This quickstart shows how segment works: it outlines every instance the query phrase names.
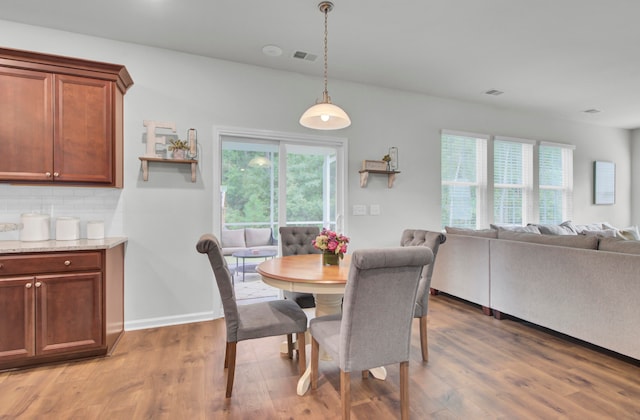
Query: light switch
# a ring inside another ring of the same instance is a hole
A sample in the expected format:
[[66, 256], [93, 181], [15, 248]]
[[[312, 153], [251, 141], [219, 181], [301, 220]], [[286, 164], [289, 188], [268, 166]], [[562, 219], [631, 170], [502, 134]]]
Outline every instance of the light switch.
[[380, 214], [381, 209], [379, 204], [371, 204], [370, 207], [370, 215], [375, 216], [381, 215]]
[[363, 216], [367, 214], [367, 209], [366, 205], [353, 205], [353, 215], [356, 216]]

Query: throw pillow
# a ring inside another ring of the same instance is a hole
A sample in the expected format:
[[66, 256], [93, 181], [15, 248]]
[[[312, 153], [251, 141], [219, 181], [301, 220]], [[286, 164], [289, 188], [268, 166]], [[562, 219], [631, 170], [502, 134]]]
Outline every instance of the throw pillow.
[[540, 224], [536, 225], [539, 230], [541, 234], [556, 235], [575, 235], [577, 234], [573, 228], [569, 226], [563, 225], [555, 225]]
[[488, 229], [478, 230], [474, 229], [453, 227], [445, 226], [446, 233], [453, 234], [481, 237], [490, 238], [498, 238], [497, 230], [493, 229]]
[[617, 231], [618, 235], [617, 236], [622, 239], [629, 240], [633, 240], [640, 241], [640, 233], [638, 227], [639, 226], [631, 226], [629, 227], [620, 229]]
[[531, 224], [526, 226], [516, 225], [506, 225], [490, 224], [491, 228], [499, 230], [512, 231], [510, 232], [532, 233], [539, 234], [541, 233], [537, 226]]
[[581, 234], [581, 235], [588, 236], [595, 236], [601, 238], [616, 238], [617, 234], [617, 230], [615, 229], [605, 229], [603, 230], [584, 230]]
[[233, 230], [223, 230], [221, 233], [221, 244], [223, 248], [236, 248], [234, 247], [245, 248], [245, 234], [244, 229], [235, 229]]
[[540, 235], [528, 233], [516, 232], [504, 230], [500, 230], [498, 234], [500, 239], [528, 242], [530, 242], [539, 244], [561, 246], [586, 249], [597, 249], [598, 242], [598, 238], [594, 236], [572, 235]]
[[246, 243], [247, 247], [251, 247], [271, 245], [272, 232], [270, 228], [245, 228]]

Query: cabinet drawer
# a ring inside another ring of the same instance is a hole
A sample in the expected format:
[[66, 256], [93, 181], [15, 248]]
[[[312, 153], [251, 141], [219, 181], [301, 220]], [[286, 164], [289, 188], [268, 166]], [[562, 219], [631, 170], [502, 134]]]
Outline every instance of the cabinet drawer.
[[30, 254], [28, 255], [10, 255], [0, 256], [0, 276], [24, 274], [40, 274], [53, 273], [98, 270], [102, 269], [102, 252], [65, 252], [63, 253], [50, 253], [39, 255]]

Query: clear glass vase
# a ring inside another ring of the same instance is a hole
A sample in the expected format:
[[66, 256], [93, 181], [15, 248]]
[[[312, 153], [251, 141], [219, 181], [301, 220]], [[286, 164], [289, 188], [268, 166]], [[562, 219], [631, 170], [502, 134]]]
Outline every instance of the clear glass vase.
[[323, 264], [326, 265], [339, 265], [339, 255], [332, 252], [323, 252]]

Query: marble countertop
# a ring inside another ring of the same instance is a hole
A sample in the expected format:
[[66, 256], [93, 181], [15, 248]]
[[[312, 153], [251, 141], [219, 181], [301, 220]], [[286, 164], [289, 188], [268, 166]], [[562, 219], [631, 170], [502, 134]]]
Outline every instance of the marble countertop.
[[91, 240], [85, 239], [59, 241], [53, 240], [28, 242], [12, 240], [10, 241], [4, 241], [0, 240], [0, 254], [36, 252], [74, 251], [85, 250], [90, 250], [109, 249], [117, 246], [123, 243], [126, 243], [128, 239], [125, 237], [107, 237], [109, 238]]

